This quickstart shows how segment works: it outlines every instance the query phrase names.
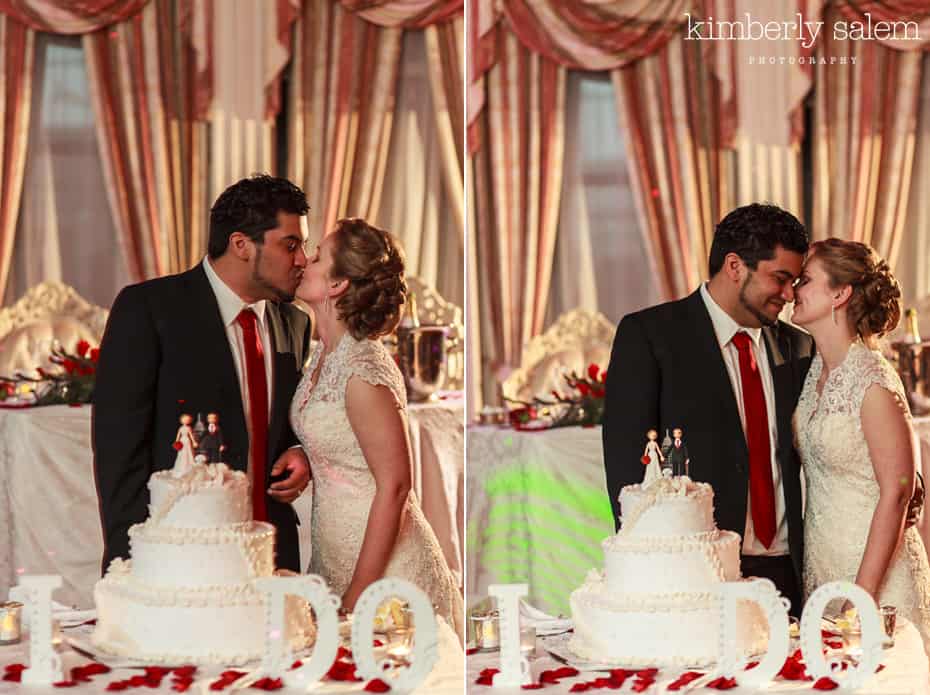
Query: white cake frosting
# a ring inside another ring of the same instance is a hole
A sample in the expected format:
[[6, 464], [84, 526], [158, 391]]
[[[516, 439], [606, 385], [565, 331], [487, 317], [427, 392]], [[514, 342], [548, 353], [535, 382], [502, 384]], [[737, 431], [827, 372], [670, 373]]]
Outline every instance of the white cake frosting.
[[[719, 600], [717, 590], [720, 583], [741, 580], [739, 558], [741, 543], [740, 534], [718, 530], [713, 519], [713, 489], [705, 483], [696, 483], [683, 476], [656, 480], [646, 488], [636, 485], [624, 487], [620, 495], [622, 528], [617, 534], [604, 540], [604, 570], [591, 570], [584, 584], [569, 597], [574, 626], [571, 648], [577, 655], [590, 661], [629, 666], [706, 666], [716, 661], [719, 641]], [[738, 648], [746, 655], [765, 651], [767, 640], [766, 619], [753, 603], [739, 604]]]
[[[164, 471], [154, 474], [148, 483], [151, 495], [150, 518], [129, 529], [132, 560], [115, 559], [94, 589], [98, 620], [92, 639], [95, 645], [107, 652], [147, 662], [166, 664], [184, 663], [237, 665], [261, 658], [264, 652], [265, 603], [262, 595], [251, 586], [252, 579], [274, 574], [274, 526], [250, 520], [249, 487], [245, 473], [231, 471], [225, 464], [197, 465], [182, 473]], [[313, 643], [316, 634], [306, 602], [290, 596], [286, 603], [286, 635], [295, 651]]]

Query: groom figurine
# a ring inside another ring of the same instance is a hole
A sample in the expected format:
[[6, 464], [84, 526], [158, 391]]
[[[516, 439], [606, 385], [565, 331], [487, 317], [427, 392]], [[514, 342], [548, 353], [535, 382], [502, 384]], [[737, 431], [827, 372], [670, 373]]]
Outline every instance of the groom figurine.
[[673, 475], [677, 476], [688, 475], [689, 456], [687, 447], [682, 440], [683, 432], [679, 427], [673, 430], [674, 439], [667, 456], [671, 465]]
[[149, 500], [147, 482], [152, 473], [171, 467], [178, 412], [221, 411], [224, 416], [224, 463], [250, 476], [254, 519], [272, 523], [276, 529], [276, 566], [300, 572], [296, 514], [290, 503], [305, 489], [310, 477], [308, 461], [289, 424], [288, 410], [308, 352], [311, 328], [308, 316], [290, 304], [307, 261], [300, 219], [308, 210], [305, 194], [286, 179], [257, 175], [237, 182], [221, 194], [211, 210], [207, 256], [191, 270], [125, 287], [112, 306], [100, 349], [92, 422], [95, 474], [105, 539], [103, 570], [116, 557], [129, 558], [128, 529], [146, 519]]
[[743, 575], [769, 578], [792, 603], [791, 614], [800, 614], [803, 543], [800, 462], [792, 443], [791, 417], [813, 354], [813, 342], [808, 334], [777, 319], [784, 305], [794, 299], [793, 283], [800, 273], [809, 238], [803, 226], [793, 215], [773, 205], [754, 204], [734, 209], [717, 226], [710, 251], [709, 280], [688, 297], [624, 316], [618, 327], [608, 368], [603, 433], [607, 486], [615, 518], [619, 516], [618, 496], [622, 486], [637, 482], [643, 473], [638, 469], [640, 432], [688, 424], [688, 450], [698, 464], [691, 477], [711, 484], [715, 492], [715, 516], [718, 527], [740, 533]]

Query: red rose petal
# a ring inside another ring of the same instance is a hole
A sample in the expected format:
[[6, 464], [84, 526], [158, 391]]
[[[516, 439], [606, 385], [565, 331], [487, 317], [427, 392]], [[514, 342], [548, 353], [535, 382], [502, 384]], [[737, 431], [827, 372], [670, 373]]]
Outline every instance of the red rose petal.
[[106, 690], [111, 691], [120, 691], [128, 689], [128, 683], [125, 681], [113, 681], [106, 686]]
[[180, 667], [173, 669], [172, 673], [176, 676], [181, 677], [191, 677], [197, 672], [197, 667], [193, 665], [189, 665]]
[[337, 651], [337, 655], [336, 660], [345, 658], [351, 660], [352, 658], [352, 652], [345, 648], [340, 646]]
[[836, 641], [824, 640], [823, 644], [832, 649], [842, 649], [843, 647], [842, 642]]
[[60, 688], [68, 688], [77, 686], [79, 684], [75, 681], [69, 680], [64, 680], [66, 681], [61, 681], [53, 683], [53, 687]]
[[760, 662], [756, 661], [747, 664], [744, 670], [748, 671], [753, 669], [757, 667], [758, 666]]
[[365, 691], [370, 692], [382, 693], [390, 691], [390, 686], [382, 680], [378, 679], [373, 679], [366, 684], [364, 688]]
[[702, 677], [704, 674], [700, 672], [689, 671], [683, 674], [666, 688], [669, 690], [674, 691], [679, 690], [686, 685], [697, 679]]
[[838, 688], [838, 684], [830, 678], [826, 677], [822, 677], [813, 684], [813, 688], [817, 690], [832, 690]]
[[879, 665], [875, 672], [878, 673], [885, 669], [885, 665], [881, 664], [883, 665]]
[[384, 646], [384, 644], [381, 640], [375, 639], [374, 638], [373, 645], [375, 647], [380, 647]]
[[294, 670], [302, 667], [304, 663], [300, 660], [296, 660], [291, 666], [291, 670]]
[[542, 683], [533, 683], [529, 684], [523, 685], [522, 684], [521, 689], [526, 690], [535, 690], [540, 689], [544, 687]]
[[736, 688], [737, 684], [735, 679], [722, 677], [718, 677], [706, 685], [706, 687], [721, 690], [726, 690]]
[[575, 683], [569, 690], [569, 692], [584, 692], [589, 690], [590, 686], [585, 683]]
[[268, 691], [278, 690], [283, 688], [283, 683], [281, 679], [272, 679], [267, 677], [258, 680], [249, 687]]
[[466, 649], [466, 655], [472, 655], [476, 653], [478, 653], [479, 649], [477, 648]]
[[192, 680], [190, 681], [184, 680], [186, 681], [176, 681], [172, 686], [172, 690], [178, 692], [185, 692], [192, 686], [193, 682]]
[[635, 692], [643, 692], [649, 688], [655, 683], [655, 679], [651, 677], [637, 677], [633, 684], [632, 689]]

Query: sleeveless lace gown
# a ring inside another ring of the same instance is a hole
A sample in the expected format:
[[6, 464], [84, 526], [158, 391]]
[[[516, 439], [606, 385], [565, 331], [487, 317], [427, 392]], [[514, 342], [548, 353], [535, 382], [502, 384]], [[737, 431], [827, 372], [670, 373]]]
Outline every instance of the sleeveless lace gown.
[[[322, 345], [316, 346], [295, 393], [290, 412], [292, 426], [307, 454], [312, 471], [313, 487], [311, 530], [312, 552], [309, 572], [322, 575], [335, 595], [342, 595], [350, 583], [360, 551], [376, 486], [374, 479], [348, 419], [345, 402], [346, 388], [350, 378], [356, 376], [371, 384], [388, 387], [401, 410], [407, 408], [406, 393], [402, 375], [384, 345], [378, 340], [356, 340], [347, 333], [324, 360], [316, 385], [311, 387], [311, 377], [322, 355]], [[428, 595], [437, 611], [462, 638], [464, 617], [462, 598], [435, 536], [412, 491], [405, 503], [395, 547], [385, 571], [385, 576], [398, 577], [412, 582]]]
[[[795, 442], [802, 461], [807, 490], [804, 529], [804, 590], [805, 598], [822, 584], [837, 580], [854, 581], [865, 550], [872, 517], [879, 497], [879, 490], [860, 419], [860, 409], [866, 390], [875, 383], [895, 394], [906, 404], [905, 393], [895, 369], [879, 354], [859, 342], [852, 344], [843, 363], [829, 374], [818, 398], [816, 386], [822, 372], [822, 358], [818, 354], [813, 360], [794, 414]], [[899, 614], [913, 623], [921, 633], [926, 651], [930, 645], [930, 568], [923, 543], [916, 528], [907, 528], [902, 541], [892, 560], [879, 594], [879, 604], [895, 605]]]

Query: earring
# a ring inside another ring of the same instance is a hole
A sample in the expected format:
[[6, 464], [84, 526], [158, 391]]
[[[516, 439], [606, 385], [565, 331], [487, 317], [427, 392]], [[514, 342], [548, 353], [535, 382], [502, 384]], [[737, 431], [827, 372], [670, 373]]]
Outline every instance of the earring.
[[834, 304], [832, 307], [831, 305], [831, 314], [832, 320], [835, 325], [837, 325], [836, 315], [835, 310], [836, 308]]

